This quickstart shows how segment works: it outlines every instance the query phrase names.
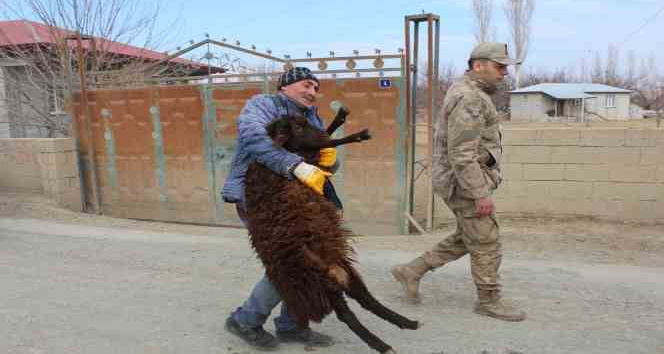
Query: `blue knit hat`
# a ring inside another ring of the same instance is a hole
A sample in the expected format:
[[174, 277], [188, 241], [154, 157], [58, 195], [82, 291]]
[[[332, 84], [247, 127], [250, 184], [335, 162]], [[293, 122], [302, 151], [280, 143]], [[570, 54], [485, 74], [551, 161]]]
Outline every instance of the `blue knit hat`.
[[280, 89], [285, 86], [304, 80], [311, 80], [315, 81], [319, 84], [319, 80], [311, 73], [311, 70], [305, 67], [294, 67], [281, 74], [279, 78], [277, 89]]

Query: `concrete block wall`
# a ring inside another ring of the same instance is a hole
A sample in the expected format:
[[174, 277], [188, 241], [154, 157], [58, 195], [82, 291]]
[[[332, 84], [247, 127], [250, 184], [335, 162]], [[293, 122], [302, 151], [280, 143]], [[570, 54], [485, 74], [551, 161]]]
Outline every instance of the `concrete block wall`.
[[42, 191], [41, 172], [41, 168], [39, 162], [40, 148], [34, 139], [0, 139], [0, 188], [4, 190], [38, 192]]
[[76, 148], [73, 139], [64, 138], [56, 139], [0, 139], [0, 189], [11, 191], [41, 192], [56, 202], [59, 206], [78, 211], [82, 210], [80, 191], [80, 184], [78, 166], [76, 162]]
[[498, 210], [504, 214], [567, 216], [588, 216], [614, 220], [645, 222], [664, 222], [664, 129], [652, 127], [646, 128], [624, 126], [590, 127], [578, 126], [549, 128], [540, 126], [533, 128], [524, 127], [504, 128], [503, 133], [504, 158], [503, 163], [504, 182], [495, 197]]

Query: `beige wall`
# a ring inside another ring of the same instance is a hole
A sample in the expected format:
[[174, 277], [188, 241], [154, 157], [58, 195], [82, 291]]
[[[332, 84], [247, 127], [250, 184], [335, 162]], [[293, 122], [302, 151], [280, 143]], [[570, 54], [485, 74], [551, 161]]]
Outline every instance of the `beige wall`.
[[664, 130], [651, 127], [608, 126], [590, 127], [578, 125], [565, 127], [540, 127], [534, 128], [506, 126], [504, 130], [504, 183], [496, 195], [497, 208], [506, 214], [565, 215], [591, 216], [607, 219], [648, 222], [664, 222]]
[[[508, 216], [596, 217], [600, 219], [649, 223], [664, 223], [664, 128], [657, 129], [653, 124], [646, 125], [633, 122], [622, 122], [598, 123], [589, 127], [583, 124], [530, 123], [526, 124], [507, 123], [503, 127], [504, 160], [503, 165], [504, 182], [494, 196], [499, 215]], [[436, 196], [436, 224], [453, 222], [453, 216], [441, 200]], [[416, 198], [418, 202], [417, 218], [423, 221], [425, 207], [423, 190], [418, 190]], [[418, 189], [424, 187], [424, 181], [419, 181]]]
[[588, 111], [594, 112], [608, 119], [615, 119], [624, 120], [629, 119], [630, 95], [628, 94], [615, 94], [615, 107], [605, 107], [605, 98], [608, 94], [598, 93], [591, 93], [589, 94], [597, 97], [586, 100], [587, 108]]
[[540, 93], [529, 93], [525, 94], [510, 94], [511, 121], [546, 121], [548, 117], [547, 117], [546, 112], [551, 109], [554, 109], [553, 102], [551, 99], [547, 99], [546, 96]]
[[74, 141], [70, 139], [0, 139], [0, 186], [1, 190], [38, 192], [42, 193], [54, 200], [61, 206], [74, 210], [81, 211], [80, 186], [78, 168], [76, 162], [76, 151]]

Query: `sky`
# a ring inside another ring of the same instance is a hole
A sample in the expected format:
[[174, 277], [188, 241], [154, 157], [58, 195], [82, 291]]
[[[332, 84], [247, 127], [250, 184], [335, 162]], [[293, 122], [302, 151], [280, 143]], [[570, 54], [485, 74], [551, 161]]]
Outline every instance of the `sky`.
[[[353, 50], [359, 50], [361, 54], [371, 54], [376, 47], [384, 53], [396, 53], [404, 44], [404, 16], [425, 12], [439, 15], [441, 28], [440, 63], [453, 65], [458, 71], [462, 69], [474, 44], [474, 23], [471, 0], [329, 0], [307, 1], [277, 0], [240, 0], [234, 1], [214, 0], [162, 1], [158, 26], [168, 25], [169, 39], [160, 49], [173, 51], [176, 46], [186, 47], [189, 40], [201, 41], [206, 33], [217, 39], [224, 37], [233, 42], [238, 39], [245, 47], [253, 43], [260, 50], [271, 49], [276, 56], [288, 54], [294, 57], [304, 57], [308, 50], [314, 56], [327, 56], [328, 51], [334, 51], [338, 55], [351, 55]], [[637, 63], [654, 55], [659, 73], [664, 73], [664, 0], [536, 0], [536, 6], [531, 25], [531, 42], [525, 64], [526, 68], [549, 71], [573, 65], [579, 66], [584, 57], [589, 67], [597, 51], [605, 58], [609, 44], [618, 45], [622, 64], [626, 62], [626, 53], [631, 50], [635, 51]], [[494, 0], [493, 20], [497, 41], [509, 41], [508, 30], [502, 8], [503, 0]], [[423, 25], [421, 35], [425, 33]]]

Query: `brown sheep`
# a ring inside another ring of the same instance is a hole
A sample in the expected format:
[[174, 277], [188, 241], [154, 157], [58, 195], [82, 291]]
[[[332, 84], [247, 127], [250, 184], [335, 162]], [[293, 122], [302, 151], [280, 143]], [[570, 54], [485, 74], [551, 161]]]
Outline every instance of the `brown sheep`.
[[[252, 246], [265, 266], [267, 275], [278, 290], [289, 311], [301, 326], [306, 326], [309, 321], [319, 322], [333, 311], [355, 333], [372, 348], [381, 353], [394, 353], [393, 349], [362, 325], [348, 306], [344, 294], [356, 300], [361, 306], [402, 329], [417, 329], [419, 324], [396, 313], [379, 303], [370, 293], [359, 274], [353, 266], [354, 252], [349, 243], [350, 231], [342, 227], [342, 220], [334, 204], [297, 180], [284, 178], [258, 163], [253, 163], [248, 169], [246, 176], [246, 200], [248, 227]], [[290, 151], [299, 154], [307, 163], [316, 164], [318, 160], [318, 152], [321, 148], [362, 141], [371, 138], [367, 130], [336, 140], [330, 139], [329, 134], [340, 125], [338, 119], [333, 122], [327, 132], [321, 131], [307, 123], [304, 117], [277, 119], [268, 126], [268, 135], [278, 144]]]

